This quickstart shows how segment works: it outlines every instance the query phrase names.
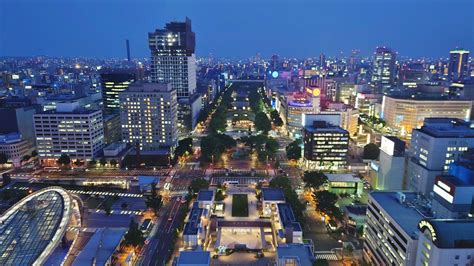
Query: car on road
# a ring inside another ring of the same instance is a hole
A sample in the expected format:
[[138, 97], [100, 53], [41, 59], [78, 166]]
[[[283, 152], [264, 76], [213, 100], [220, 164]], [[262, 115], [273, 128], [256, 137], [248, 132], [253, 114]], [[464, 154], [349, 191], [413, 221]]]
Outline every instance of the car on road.
[[168, 219], [168, 221], [172, 221], [174, 219], [170, 216]]

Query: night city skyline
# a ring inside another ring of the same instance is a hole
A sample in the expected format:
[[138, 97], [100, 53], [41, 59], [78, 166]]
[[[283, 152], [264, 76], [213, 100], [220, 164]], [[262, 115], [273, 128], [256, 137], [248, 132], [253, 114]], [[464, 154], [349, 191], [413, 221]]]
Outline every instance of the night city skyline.
[[[474, 7], [474, 3], [468, 0], [450, 1], [433, 1], [429, 0], [413, 1], [378, 1], [372, 0], [354, 1], [299, 1], [289, 2], [280, 0], [272, 1], [198, 1], [107, 1], [69, 1], [49, 0], [45, 1], [23, 0], [17, 1], [8, 0], [0, 2], [0, 56], [32, 56], [118, 58], [125, 58], [125, 40], [129, 38], [132, 57], [137, 58], [149, 57], [146, 34], [162, 26], [168, 21], [182, 21], [187, 15], [192, 21], [197, 37], [196, 55], [202, 57], [207, 57], [248, 58], [258, 53], [267, 58], [274, 54], [286, 57], [317, 57], [321, 53], [331, 56], [339, 56], [341, 50], [346, 57], [354, 49], [361, 50], [361, 56], [371, 56], [376, 46], [387, 46], [397, 51], [400, 57], [429, 58], [447, 57], [447, 51], [459, 47], [472, 50], [474, 43], [474, 21], [470, 14]], [[445, 19], [438, 14], [447, 14]]]

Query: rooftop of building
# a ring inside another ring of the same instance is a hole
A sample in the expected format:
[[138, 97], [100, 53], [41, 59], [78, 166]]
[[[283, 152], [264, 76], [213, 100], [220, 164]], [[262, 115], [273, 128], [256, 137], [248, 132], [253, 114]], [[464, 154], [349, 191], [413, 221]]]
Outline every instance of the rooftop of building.
[[211, 201], [213, 200], [214, 192], [211, 190], [200, 190], [198, 193], [197, 197], [197, 201]]
[[[6, 211], [0, 218], [0, 255], [0, 265], [30, 265], [37, 264], [41, 265], [60, 243], [62, 236], [65, 232], [65, 226], [61, 227], [63, 223], [67, 226], [70, 219], [71, 209], [69, 203], [71, 199], [69, 195], [64, 189], [57, 187], [50, 187], [38, 191], [22, 199]], [[24, 232], [28, 232], [28, 237], [25, 237]]]
[[[407, 234], [413, 239], [417, 239], [417, 228], [419, 221], [425, 218], [429, 218], [431, 214], [420, 199], [418, 199], [417, 194], [414, 192], [379, 191], [374, 191], [369, 194], [369, 198], [371, 198], [379, 204], [383, 209], [403, 230]], [[405, 198], [402, 202], [399, 197], [403, 195]]]
[[285, 197], [282, 189], [278, 188], [262, 188], [262, 199], [265, 201], [285, 201]]
[[151, 83], [139, 82], [135, 82], [131, 84], [130, 84], [128, 89], [124, 92], [138, 92], [148, 93], [157, 92], [169, 92], [173, 90], [170, 84], [164, 83]]
[[299, 263], [294, 265], [304, 266], [311, 266], [313, 262], [314, 257], [311, 251], [310, 247], [303, 244], [287, 244], [289, 245], [282, 246], [278, 246], [277, 249], [277, 253], [278, 259], [295, 258]]
[[22, 136], [20, 133], [16, 132], [11, 132], [13, 133], [4, 134], [0, 134], [0, 144], [9, 144], [18, 142], [22, 140]]
[[195, 235], [198, 233], [200, 222], [201, 216], [203, 215], [204, 209], [199, 207], [195, 204], [191, 210], [189, 214], [188, 222], [185, 225], [183, 233], [185, 235]]
[[325, 174], [327, 177], [329, 182], [362, 182], [362, 180], [354, 175], [355, 174], [331, 174], [325, 173]]
[[460, 119], [446, 118], [425, 118], [424, 123], [422, 127], [418, 129], [413, 129], [434, 137], [445, 138], [451, 137], [452, 138], [457, 137], [461, 138], [470, 137], [474, 137], [474, 126], [469, 122]]
[[468, 178], [461, 178], [456, 176], [450, 175], [442, 175], [438, 177], [441, 181], [446, 182], [456, 187], [474, 187], [474, 177]]
[[286, 228], [292, 226], [294, 231], [302, 231], [302, 229], [299, 223], [300, 222], [297, 222], [292, 209], [290, 205], [287, 203], [280, 203], [278, 204], [277, 204], [281, 222], [284, 228]]
[[126, 233], [128, 229], [126, 228], [99, 228], [94, 234], [83, 249], [79, 254], [74, 261], [72, 265], [93, 265], [91, 264], [100, 265], [106, 265], [108, 260], [113, 254], [119, 245], [122, 239]]
[[[474, 219], [426, 219], [424, 221], [431, 225], [435, 236], [434, 243], [438, 248], [453, 249], [474, 249], [474, 230], [471, 229], [474, 228]], [[424, 230], [426, 223], [420, 223], [419, 229]]]
[[367, 209], [367, 205], [348, 205], [344, 207], [344, 208], [348, 214], [359, 216], [366, 216]]
[[177, 266], [184, 265], [210, 265], [210, 252], [206, 251], [181, 251], [177, 260]]
[[338, 126], [332, 124], [325, 121], [313, 121], [312, 125], [307, 125], [303, 128], [307, 131], [312, 133], [317, 132], [323, 132], [327, 131], [344, 133], [348, 134], [348, 132], [342, 128]]

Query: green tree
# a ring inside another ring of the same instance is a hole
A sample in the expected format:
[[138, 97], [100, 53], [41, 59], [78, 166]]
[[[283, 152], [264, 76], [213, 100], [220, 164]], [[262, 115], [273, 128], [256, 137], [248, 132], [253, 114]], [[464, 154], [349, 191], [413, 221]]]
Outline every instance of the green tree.
[[99, 163], [101, 166], [105, 166], [107, 164], [107, 160], [103, 157], [101, 159], [100, 157]]
[[31, 157], [35, 157], [38, 156], [38, 152], [35, 150], [34, 149], [31, 153]]
[[110, 164], [112, 167], [116, 167], [118, 163], [116, 159], [112, 159], [111, 161], [110, 159]]
[[152, 183], [151, 186], [151, 195], [147, 196], [146, 200], [145, 202], [147, 207], [153, 209], [154, 213], [157, 214], [162, 206], [162, 196], [157, 193], [156, 188], [156, 183]]
[[268, 134], [268, 133], [271, 129], [271, 123], [267, 116], [264, 112], [260, 112], [255, 115], [255, 119], [254, 123], [256, 128], [258, 131], [262, 131], [264, 134]]
[[373, 143], [370, 143], [364, 146], [363, 157], [364, 159], [373, 160], [377, 159], [379, 155], [380, 151], [378, 146], [377, 145]]
[[132, 218], [127, 232], [124, 237], [124, 243], [125, 245], [129, 245], [135, 247], [139, 247], [143, 246], [145, 239], [142, 232], [141, 231], [137, 222]]
[[289, 160], [299, 160], [301, 157], [301, 151], [302, 153], [301, 146], [301, 142], [300, 140], [296, 140], [292, 142], [286, 147], [286, 151], [287, 157]]
[[64, 153], [63, 153], [57, 161], [58, 164], [62, 166], [69, 166], [71, 162], [71, 160], [69, 156], [70, 155], [68, 155]]
[[269, 137], [267, 141], [266, 140], [265, 148], [268, 153], [269, 156], [273, 158], [276, 154], [279, 148], [279, 144], [277, 140], [273, 138]]
[[329, 266], [329, 262], [325, 259], [317, 259], [313, 261], [312, 266]]
[[277, 110], [273, 110], [270, 114], [270, 115], [272, 119], [273, 124], [278, 127], [282, 126], [283, 125], [283, 121], [280, 116]]
[[306, 187], [311, 187], [317, 189], [327, 182], [328, 180], [327, 176], [323, 173], [318, 171], [305, 171], [303, 176], [303, 180], [306, 184]]
[[328, 215], [337, 219], [340, 219], [342, 215], [338, 207], [335, 206], [336, 203], [338, 199], [337, 195], [331, 192], [324, 190], [320, 191], [316, 191], [313, 195], [314, 200], [315, 198], [316, 204], [316, 208], [320, 211], [325, 213]]
[[192, 180], [191, 185], [190, 183], [189, 190], [190, 194], [197, 194], [200, 190], [209, 188], [209, 182], [206, 180], [202, 178], [199, 178]]
[[193, 148], [192, 150], [193, 143], [193, 139], [190, 137], [186, 138], [185, 138], [179, 141], [174, 153], [175, 157], [176, 158], [191, 154], [193, 153]]
[[21, 160], [22, 161], [27, 161], [32, 157], [29, 155], [24, 155]]
[[97, 161], [95, 159], [91, 159], [93, 160], [89, 161], [89, 165], [93, 167], [97, 164]]

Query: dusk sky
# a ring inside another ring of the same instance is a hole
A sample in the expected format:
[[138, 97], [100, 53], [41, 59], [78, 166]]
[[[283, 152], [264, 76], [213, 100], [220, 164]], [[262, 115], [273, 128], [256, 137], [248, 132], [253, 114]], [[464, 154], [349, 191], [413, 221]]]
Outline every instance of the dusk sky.
[[398, 51], [400, 56], [419, 57], [447, 57], [449, 50], [458, 46], [474, 50], [474, 1], [470, 0], [276, 0], [147, 0], [0, 0], [0, 56], [24, 56], [45, 55], [49, 56], [119, 57], [125, 57], [125, 39], [130, 39], [132, 57], [148, 57], [147, 33], [163, 27], [166, 22], [173, 20], [183, 21], [186, 16], [191, 18], [197, 42], [196, 49], [197, 56], [207, 56], [211, 53], [217, 57], [230, 57], [234, 58], [254, 56], [258, 52], [267, 57], [274, 53], [284, 56], [302, 57], [317, 56], [322, 52], [330, 56], [343, 52], [347, 54], [353, 49], [360, 49], [363, 55], [370, 55], [377, 45], [387, 45]]

